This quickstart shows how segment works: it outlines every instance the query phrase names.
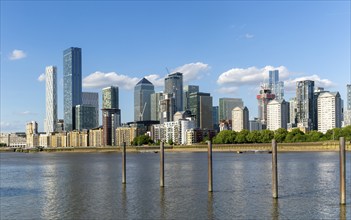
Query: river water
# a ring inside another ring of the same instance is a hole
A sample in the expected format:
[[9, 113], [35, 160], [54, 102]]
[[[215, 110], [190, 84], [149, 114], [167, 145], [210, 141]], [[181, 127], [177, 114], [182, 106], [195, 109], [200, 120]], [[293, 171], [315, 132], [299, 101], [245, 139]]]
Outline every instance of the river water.
[[350, 165], [351, 153], [347, 153], [347, 206], [339, 206], [339, 157], [337, 152], [282, 153], [278, 154], [279, 200], [272, 199], [271, 182], [271, 154], [242, 154], [213, 152], [213, 193], [208, 193], [207, 176], [207, 153], [165, 153], [165, 188], [159, 188], [159, 154], [151, 153], [127, 153], [127, 183], [123, 186], [121, 177], [122, 173], [121, 153], [44, 153], [0, 153], [0, 219], [162, 219], [351, 219], [350, 196], [351, 188]]

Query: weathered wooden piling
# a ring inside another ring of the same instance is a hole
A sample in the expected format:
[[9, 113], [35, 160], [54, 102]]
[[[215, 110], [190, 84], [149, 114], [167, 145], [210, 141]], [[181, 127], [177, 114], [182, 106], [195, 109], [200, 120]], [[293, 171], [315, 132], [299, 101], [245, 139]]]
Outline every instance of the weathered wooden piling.
[[212, 173], [213, 175], [212, 168], [212, 141], [208, 141], [208, 191], [211, 192], [213, 191], [213, 177]]
[[275, 139], [273, 139], [272, 142], [272, 194], [273, 198], [278, 198], [278, 179], [277, 162], [277, 144]]
[[344, 137], [340, 137], [339, 144], [339, 151], [340, 169], [340, 204], [345, 205], [346, 203], [346, 158], [345, 143], [345, 139]]
[[122, 157], [122, 184], [126, 184], [126, 142], [123, 142]]
[[161, 141], [160, 146], [160, 187], [164, 187], [164, 143], [165, 142]]

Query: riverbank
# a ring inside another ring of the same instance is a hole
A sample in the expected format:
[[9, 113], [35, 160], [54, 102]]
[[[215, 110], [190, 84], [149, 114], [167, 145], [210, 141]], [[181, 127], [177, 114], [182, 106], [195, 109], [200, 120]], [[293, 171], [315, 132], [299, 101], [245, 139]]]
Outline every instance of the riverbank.
[[[319, 152], [322, 151], [339, 151], [339, 141], [329, 141], [327, 142], [320, 142], [298, 143], [278, 143], [278, 152], [282, 152], [315, 151]], [[4, 147], [0, 148], [0, 152], [23, 152], [27, 153], [38, 152], [120, 152], [122, 148], [118, 146], [114, 147], [108, 146], [106, 147], [75, 147], [53, 148], [32, 148], [28, 149], [18, 148], [6, 148]], [[266, 143], [264, 144], [223, 144], [219, 145], [213, 144], [213, 152], [234, 152], [259, 151], [270, 151], [272, 148], [270, 143]], [[199, 145], [181, 146], [165, 146], [165, 152], [207, 152], [207, 144], [197, 144]], [[127, 152], [137, 152], [141, 153], [146, 152], [153, 152], [157, 153], [159, 150], [159, 146], [127, 146]], [[346, 142], [346, 150], [351, 152], [351, 144]]]

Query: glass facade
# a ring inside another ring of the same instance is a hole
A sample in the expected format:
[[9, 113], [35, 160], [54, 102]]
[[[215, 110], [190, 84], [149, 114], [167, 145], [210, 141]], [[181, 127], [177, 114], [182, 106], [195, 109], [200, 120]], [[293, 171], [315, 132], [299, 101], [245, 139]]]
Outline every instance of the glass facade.
[[154, 89], [154, 85], [149, 81], [144, 78], [138, 82], [134, 89], [134, 121], [146, 121], [151, 120], [151, 94], [155, 93]]
[[87, 106], [91, 106], [95, 108], [95, 116], [94, 121], [95, 119], [95, 124], [94, 128], [99, 126], [99, 97], [98, 93], [92, 92], [82, 92], [82, 104]]
[[297, 82], [296, 91], [296, 115], [297, 123], [309, 130], [317, 130], [317, 124], [315, 124], [314, 120], [314, 116], [316, 113], [316, 108], [314, 100], [314, 81], [308, 80], [304, 80], [306, 81], [299, 81]]
[[208, 129], [212, 130], [213, 129], [212, 108], [212, 98], [209, 93], [204, 93], [199, 92], [195, 93], [191, 93], [189, 96], [189, 110], [191, 111], [192, 115], [195, 115], [196, 121], [196, 127], [199, 128], [204, 129]]
[[118, 109], [119, 107], [119, 88], [114, 86], [109, 86], [111, 87], [107, 87], [102, 90], [102, 102], [103, 100], [102, 107], [104, 109]]
[[76, 130], [78, 130], [80, 131], [84, 129], [91, 129], [96, 127], [96, 108], [92, 106], [86, 105], [79, 105], [75, 106], [75, 118]]
[[75, 129], [75, 106], [82, 104], [82, 99], [81, 95], [82, 91], [82, 73], [81, 48], [72, 47], [65, 50], [63, 54], [63, 64], [64, 86], [64, 126], [66, 131], [70, 131]]
[[235, 107], [243, 107], [244, 105], [244, 104], [241, 98], [220, 98], [219, 101], [219, 121], [224, 120], [231, 120], [232, 116], [231, 117], [232, 111]]
[[179, 111], [183, 111], [183, 74], [178, 72], [170, 74], [165, 78], [165, 93], [172, 94], [175, 100], [175, 112]]

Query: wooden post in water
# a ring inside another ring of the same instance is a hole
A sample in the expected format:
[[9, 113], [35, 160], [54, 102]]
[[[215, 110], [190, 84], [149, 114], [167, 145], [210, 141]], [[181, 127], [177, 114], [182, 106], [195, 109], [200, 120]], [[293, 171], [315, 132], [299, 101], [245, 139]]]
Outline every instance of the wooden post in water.
[[212, 168], [212, 141], [210, 141], [212, 140], [208, 141], [208, 191], [211, 192], [213, 191], [213, 177], [212, 173], [213, 175]]
[[165, 142], [161, 141], [160, 146], [160, 187], [164, 187], [164, 143]]
[[277, 144], [275, 139], [273, 139], [272, 142], [272, 194], [273, 198], [278, 198], [278, 180], [277, 163]]
[[346, 159], [345, 143], [345, 139], [344, 137], [340, 137], [339, 144], [340, 147], [339, 148], [340, 170], [340, 204], [345, 205], [346, 203], [346, 162], [345, 157]]
[[126, 184], [126, 142], [123, 142], [122, 157], [122, 184]]

